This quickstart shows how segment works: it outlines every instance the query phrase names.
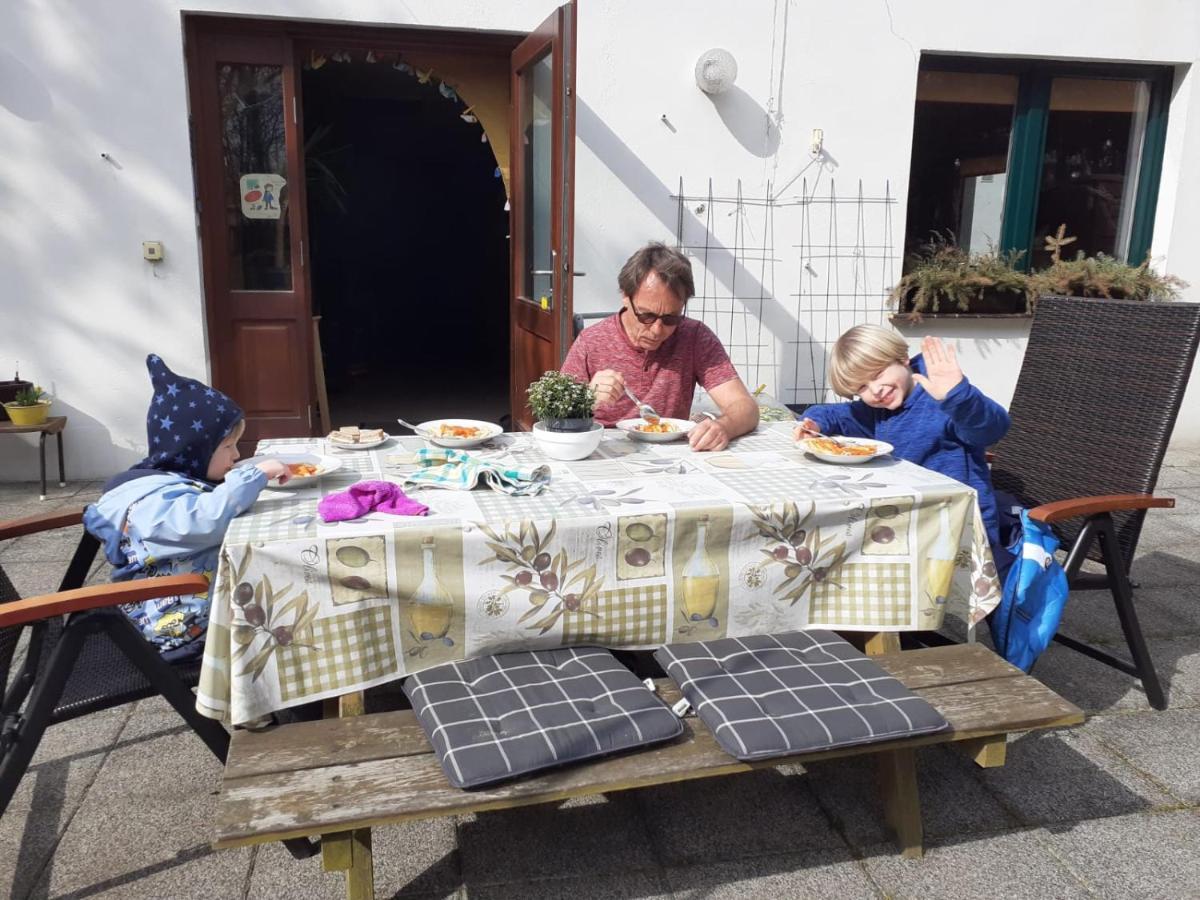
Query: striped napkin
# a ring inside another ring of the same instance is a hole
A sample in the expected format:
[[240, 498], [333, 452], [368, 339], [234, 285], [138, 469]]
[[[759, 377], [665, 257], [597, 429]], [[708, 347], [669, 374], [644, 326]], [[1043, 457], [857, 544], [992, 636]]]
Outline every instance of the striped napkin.
[[463, 451], [441, 448], [423, 448], [416, 453], [417, 470], [405, 477], [402, 483], [407, 486], [443, 488], [454, 490], [472, 490], [481, 481], [493, 490], [515, 496], [540, 494], [550, 480], [550, 468], [546, 465], [522, 467], [502, 460], [481, 460]]

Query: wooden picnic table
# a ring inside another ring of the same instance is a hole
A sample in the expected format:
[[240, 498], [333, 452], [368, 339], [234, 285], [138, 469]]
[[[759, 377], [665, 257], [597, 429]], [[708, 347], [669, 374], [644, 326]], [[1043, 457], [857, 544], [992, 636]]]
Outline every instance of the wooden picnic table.
[[[346, 895], [353, 900], [374, 896], [371, 829], [379, 825], [558, 801], [578, 797], [731, 774], [787, 764], [820, 778], [820, 760], [871, 753], [877, 760], [885, 819], [906, 858], [922, 854], [922, 826], [914, 754], [922, 746], [951, 742], [983, 768], [1005, 764], [1008, 733], [1082, 723], [1082, 711], [978, 644], [931, 648], [875, 657], [883, 668], [936, 708], [951, 725], [944, 732], [745, 763], [729, 756], [699, 719], [688, 717], [681, 738], [659, 746], [543, 772], [506, 783], [469, 791], [451, 787], [411, 709], [363, 715], [353, 699], [340, 718], [289, 724], [262, 732], [234, 732], [217, 809], [215, 847], [234, 847], [320, 833], [325, 870], [346, 873]], [[655, 688], [667, 704], [680, 699], [677, 686], [661, 678]]]
[[788, 423], [773, 423], [737, 440], [721, 453], [693, 453], [685, 442], [647, 444], [610, 430], [591, 459], [566, 464], [544, 458], [529, 434], [502, 435], [478, 454], [527, 466], [549, 465], [553, 476], [537, 496], [511, 496], [480, 487], [472, 491], [426, 490], [409, 492], [432, 509], [426, 518], [372, 514], [352, 522], [324, 524], [316, 515], [319, 498], [364, 479], [401, 480], [415, 469], [421, 438], [394, 438], [373, 450], [337, 452], [323, 440], [264, 441], [259, 453], [306, 451], [332, 455], [341, 467], [303, 488], [265, 490], [253, 508], [230, 525], [222, 548], [197, 701], [200, 711], [238, 724], [279, 709], [359, 691], [444, 662], [508, 650], [588, 644], [646, 650], [670, 641], [690, 641], [818, 627], [883, 635], [873, 650], [886, 650], [900, 631], [936, 629], [948, 613], [974, 625], [999, 602], [999, 587], [973, 489], [936, 473], [889, 457], [854, 466], [823, 463], [794, 448]]

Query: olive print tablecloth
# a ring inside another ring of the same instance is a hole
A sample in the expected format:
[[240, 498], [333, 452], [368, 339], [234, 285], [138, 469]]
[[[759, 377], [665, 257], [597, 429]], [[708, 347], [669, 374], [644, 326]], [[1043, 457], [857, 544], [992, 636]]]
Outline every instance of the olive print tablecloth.
[[686, 443], [642, 444], [610, 430], [591, 459], [569, 463], [548, 460], [527, 434], [503, 435], [477, 452], [552, 466], [552, 482], [540, 496], [513, 497], [487, 490], [411, 492], [432, 509], [427, 517], [406, 518], [374, 513], [353, 522], [325, 524], [315, 514], [320, 497], [364, 479], [401, 480], [413, 467], [418, 438], [395, 438], [369, 451], [340, 451], [319, 439], [264, 441], [258, 453], [313, 451], [338, 457], [342, 467], [307, 488], [265, 490], [253, 508], [230, 526], [221, 553], [198, 698], [200, 711], [238, 724], [281, 708], [373, 686], [446, 661], [507, 650], [582, 644], [651, 649], [665, 642], [758, 634], [807, 627], [871, 631], [925, 630], [938, 627], [948, 613], [972, 626], [998, 604], [1000, 590], [972, 488], [919, 467], [888, 458], [850, 467], [822, 463], [794, 448], [788, 422], [762, 426], [721, 453], [692, 453]]

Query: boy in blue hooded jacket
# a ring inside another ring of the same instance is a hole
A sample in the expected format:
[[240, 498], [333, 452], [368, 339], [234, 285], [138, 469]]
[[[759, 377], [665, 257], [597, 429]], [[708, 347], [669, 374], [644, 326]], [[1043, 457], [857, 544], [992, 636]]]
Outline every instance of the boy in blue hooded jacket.
[[[149, 355], [146, 360], [155, 393], [147, 415], [148, 457], [108, 481], [99, 500], [85, 509], [84, 525], [101, 543], [118, 581], [166, 575], [199, 573], [213, 581], [220, 546], [230, 521], [250, 507], [270, 479], [288, 480], [290, 471], [278, 460], [263, 460], [252, 466], [233, 467], [239, 456], [237, 444], [245, 425], [242, 409], [226, 395], [196, 380], [175, 375], [157, 355]], [[169, 663], [200, 657], [209, 619], [210, 598], [206, 594], [176, 596], [123, 605], [122, 609]]]
[[793, 435], [798, 440], [816, 431], [827, 434], [879, 439], [894, 445], [894, 455], [963, 482], [977, 491], [980, 510], [1001, 581], [1013, 558], [1000, 542], [998, 509], [984, 452], [1004, 436], [1011, 424], [1006, 410], [969, 383], [959, 366], [954, 349], [929, 336], [923, 339], [922, 353], [909, 360], [907, 345], [900, 336], [878, 325], [858, 325], [841, 336], [833, 348], [829, 369], [830, 384], [840, 396], [860, 398], [852, 402], [809, 407]]

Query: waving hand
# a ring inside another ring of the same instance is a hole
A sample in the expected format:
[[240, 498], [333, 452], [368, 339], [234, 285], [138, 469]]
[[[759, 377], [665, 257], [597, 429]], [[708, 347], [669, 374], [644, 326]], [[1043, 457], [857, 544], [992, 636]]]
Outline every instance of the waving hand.
[[912, 377], [919, 384], [937, 401], [943, 400], [953, 388], [963, 380], [963, 374], [957, 360], [954, 348], [943, 344], [940, 338], [926, 336], [922, 343], [922, 351], [927, 375], [914, 373]]

